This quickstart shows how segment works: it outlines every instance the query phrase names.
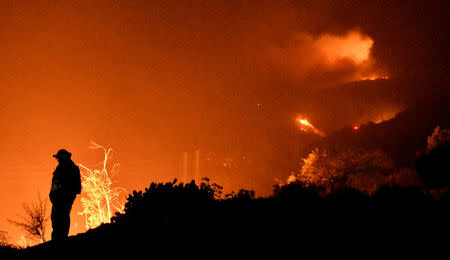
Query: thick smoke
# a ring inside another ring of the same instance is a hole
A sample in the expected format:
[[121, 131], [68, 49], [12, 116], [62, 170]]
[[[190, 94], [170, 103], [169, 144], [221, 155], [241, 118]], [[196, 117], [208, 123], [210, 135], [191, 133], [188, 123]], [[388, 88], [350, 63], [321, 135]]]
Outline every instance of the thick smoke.
[[278, 65], [280, 71], [287, 71], [289, 76], [294, 80], [299, 87], [305, 86], [312, 87], [335, 87], [341, 84], [355, 81], [378, 78], [387, 76], [377, 72], [382, 70], [375, 67], [375, 62], [371, 56], [371, 49], [373, 45], [373, 40], [369, 36], [365, 35], [357, 30], [351, 30], [341, 35], [325, 33], [315, 35], [305, 32], [299, 32], [286, 45], [272, 46], [268, 47], [274, 63]]

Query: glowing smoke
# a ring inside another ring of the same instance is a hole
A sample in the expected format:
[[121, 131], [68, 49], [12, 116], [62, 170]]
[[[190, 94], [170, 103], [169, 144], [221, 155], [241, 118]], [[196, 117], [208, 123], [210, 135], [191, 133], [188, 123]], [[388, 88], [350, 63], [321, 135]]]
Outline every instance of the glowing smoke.
[[371, 49], [374, 43], [372, 38], [362, 33], [358, 30], [354, 29], [349, 31], [342, 35], [326, 33], [315, 35], [308, 33], [299, 33], [287, 44], [280, 46], [271, 46], [270, 51], [273, 61], [279, 65], [281, 70], [288, 71], [290, 75], [298, 80], [316, 84], [319, 82], [325, 86], [329, 84], [339, 84], [362, 80], [372, 80], [380, 78], [388, 79], [388, 76], [375, 66], [375, 61], [371, 55]]
[[352, 60], [356, 64], [360, 64], [368, 60], [373, 43], [373, 41], [370, 37], [363, 35], [359, 32], [355, 31], [349, 31], [348, 33], [342, 36], [327, 34], [323, 34], [318, 37], [313, 43], [313, 44], [319, 51], [323, 53], [328, 62], [331, 64], [338, 62], [343, 59], [348, 59]]

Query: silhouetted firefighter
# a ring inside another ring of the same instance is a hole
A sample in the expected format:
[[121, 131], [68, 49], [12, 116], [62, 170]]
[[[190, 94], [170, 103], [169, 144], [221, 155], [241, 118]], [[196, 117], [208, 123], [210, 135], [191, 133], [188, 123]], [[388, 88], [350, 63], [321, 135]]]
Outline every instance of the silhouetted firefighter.
[[80, 194], [81, 188], [80, 172], [79, 168], [71, 159], [71, 153], [63, 149], [62, 149], [52, 156], [58, 160], [59, 164], [53, 173], [52, 184], [50, 194], [50, 199], [52, 203], [52, 209], [51, 216], [53, 232], [52, 233], [52, 240], [57, 241], [65, 239], [68, 235], [70, 227], [70, 212], [74, 201], [77, 194]]

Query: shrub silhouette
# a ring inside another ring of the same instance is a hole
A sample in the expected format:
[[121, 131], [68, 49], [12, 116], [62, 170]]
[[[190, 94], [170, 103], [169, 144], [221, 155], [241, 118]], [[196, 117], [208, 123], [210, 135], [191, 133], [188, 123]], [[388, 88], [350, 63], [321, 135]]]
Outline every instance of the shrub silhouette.
[[185, 184], [181, 183], [177, 184], [177, 178], [173, 182], [161, 183], [151, 183], [148, 189], [146, 187], [144, 192], [140, 191], [133, 191], [131, 195], [128, 196], [123, 213], [118, 213], [112, 219], [113, 223], [118, 223], [127, 219], [148, 218], [164, 212], [164, 214], [173, 213], [182, 210], [190, 210], [197, 205], [215, 201], [216, 190], [208, 183], [202, 182], [199, 187], [194, 181]]
[[435, 146], [435, 147], [419, 157], [416, 162], [416, 165], [419, 177], [421, 178], [423, 182], [433, 188], [441, 188], [450, 186], [450, 160], [449, 162], [450, 154], [450, 141], [446, 141], [445, 143]]
[[[193, 181], [189, 183], [179, 183], [175, 180], [167, 183], [152, 183], [143, 191], [134, 191], [129, 196], [123, 213], [116, 214], [111, 223], [102, 225], [85, 233], [69, 238], [66, 244], [56, 245], [49, 243], [21, 251], [24, 256], [50, 256], [58, 252], [73, 252], [74, 256], [85, 256], [85, 252], [93, 252], [90, 256], [113, 257], [119, 252], [135, 256], [143, 254], [148, 257], [163, 253], [166, 258], [210, 258], [219, 252], [223, 258], [263, 258], [268, 249], [281, 245], [276, 252], [284, 252], [299, 254], [297, 250], [286, 251], [286, 245], [293, 243], [307, 248], [314, 247], [327, 248], [331, 246], [363, 245], [376, 247], [379, 237], [385, 241], [391, 239], [426, 239], [420, 232], [424, 230], [438, 231], [447, 221], [443, 212], [447, 204], [434, 201], [420, 189], [393, 187], [383, 187], [371, 197], [352, 188], [338, 189], [331, 193], [323, 192], [323, 188], [298, 182], [276, 187], [272, 196], [265, 198], [256, 198], [253, 191], [243, 190], [221, 198], [217, 197], [220, 186], [209, 183], [208, 178], [198, 185]], [[412, 227], [415, 233], [411, 233]]]
[[319, 199], [319, 194], [324, 191], [324, 187], [318, 186], [301, 181], [296, 180], [285, 185], [275, 185], [274, 190], [273, 197], [279, 199], [296, 200], [311, 201], [315, 201]]

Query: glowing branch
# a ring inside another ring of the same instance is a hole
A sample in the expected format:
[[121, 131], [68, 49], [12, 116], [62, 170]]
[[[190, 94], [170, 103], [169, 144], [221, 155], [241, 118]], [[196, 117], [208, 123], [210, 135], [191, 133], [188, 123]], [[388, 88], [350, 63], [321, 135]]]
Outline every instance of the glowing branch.
[[118, 172], [118, 168], [119, 164], [114, 164], [111, 169], [111, 174], [108, 173], [107, 164], [112, 149], [107, 149], [91, 141], [90, 149], [100, 149], [104, 151], [104, 159], [100, 170], [96, 169], [92, 170], [82, 164], [78, 164], [82, 169], [81, 173], [83, 192], [81, 200], [83, 209], [83, 211], [78, 213], [86, 217], [86, 228], [94, 228], [103, 223], [110, 223], [113, 212], [123, 212], [124, 206], [124, 202], [119, 202], [118, 199], [120, 194], [123, 189], [121, 188], [111, 188], [112, 182], [111, 177]]

